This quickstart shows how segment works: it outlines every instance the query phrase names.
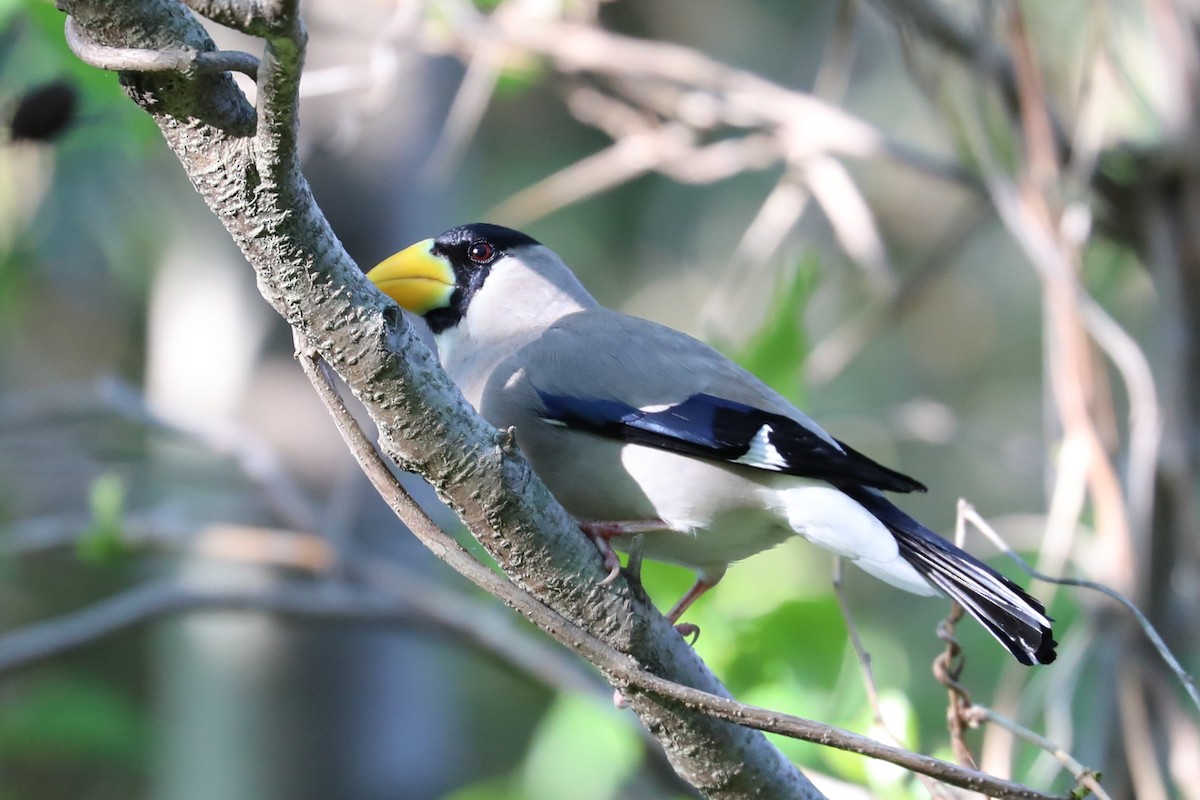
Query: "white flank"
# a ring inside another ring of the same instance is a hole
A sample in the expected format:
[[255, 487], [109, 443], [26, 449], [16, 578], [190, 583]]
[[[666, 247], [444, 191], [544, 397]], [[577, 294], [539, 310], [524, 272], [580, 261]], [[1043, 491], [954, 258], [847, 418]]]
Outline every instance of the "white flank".
[[916, 594], [932, 595], [938, 593], [900, 554], [896, 540], [889, 529], [865, 508], [834, 487], [823, 485], [799, 485], [777, 490], [776, 495], [792, 529], [798, 534], [812, 542], [850, 559], [856, 566], [891, 585]]

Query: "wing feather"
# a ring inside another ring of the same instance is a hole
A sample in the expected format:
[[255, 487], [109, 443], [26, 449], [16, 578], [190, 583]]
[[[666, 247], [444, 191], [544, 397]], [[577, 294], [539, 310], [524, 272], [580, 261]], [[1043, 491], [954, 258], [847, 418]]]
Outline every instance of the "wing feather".
[[694, 456], [740, 464], [748, 467], [838, 483], [848, 482], [881, 490], [902, 492], [923, 491], [925, 487], [915, 480], [881, 465], [836, 440], [822, 436], [799, 421], [739, 402], [699, 392], [674, 405], [638, 408], [616, 400], [583, 398], [538, 390], [543, 409], [540, 416], [548, 422], [586, 430], [599, 435]]

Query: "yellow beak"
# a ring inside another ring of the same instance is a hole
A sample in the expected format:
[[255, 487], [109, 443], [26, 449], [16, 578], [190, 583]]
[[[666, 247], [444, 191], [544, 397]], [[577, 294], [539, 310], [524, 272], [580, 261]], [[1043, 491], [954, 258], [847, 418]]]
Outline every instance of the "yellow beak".
[[365, 275], [385, 294], [406, 310], [421, 315], [433, 310], [448, 307], [456, 287], [456, 281], [453, 269], [445, 258], [433, 255], [431, 251], [434, 240], [425, 239], [384, 260]]

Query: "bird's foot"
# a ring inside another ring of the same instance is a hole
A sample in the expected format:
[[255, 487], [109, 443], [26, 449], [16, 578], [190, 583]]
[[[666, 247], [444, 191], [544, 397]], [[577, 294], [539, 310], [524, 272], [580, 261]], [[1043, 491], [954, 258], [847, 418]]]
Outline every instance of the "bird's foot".
[[700, 635], [700, 627], [693, 623], [688, 623], [676, 623], [674, 626], [676, 631], [683, 637], [689, 640], [689, 645], [694, 646]]
[[609, 570], [607, 575], [599, 585], [608, 585], [615, 581], [620, 572], [621, 563], [611, 544], [611, 539], [623, 536], [636, 535], [648, 531], [665, 529], [665, 524], [659, 520], [627, 521], [623, 522], [609, 521], [579, 520], [578, 523], [582, 531], [593, 541], [603, 558], [604, 567]]
[[607, 586], [614, 582], [620, 573], [621, 565], [620, 560], [608, 540], [600, 537], [593, 537], [593, 541], [599, 550], [603, 558], [603, 566], [609, 570], [605, 578], [600, 581], [598, 585]]
[[686, 639], [690, 638], [689, 644], [694, 645], [698, 639], [700, 632], [699, 626], [693, 623], [680, 623], [679, 619], [697, 599], [714, 586], [722, 577], [724, 570], [706, 573], [706, 577], [698, 577], [694, 584], [666, 615], [677, 631]]
[[494, 438], [497, 444], [506, 455], [511, 456], [516, 456], [519, 452], [516, 437], [516, 426], [510, 426], [505, 429], [499, 430], [495, 433]]

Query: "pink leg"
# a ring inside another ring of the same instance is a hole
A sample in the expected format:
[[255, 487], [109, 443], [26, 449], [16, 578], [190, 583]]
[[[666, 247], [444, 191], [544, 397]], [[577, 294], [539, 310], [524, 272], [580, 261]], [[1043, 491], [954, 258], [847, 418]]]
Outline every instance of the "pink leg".
[[669, 621], [673, 623], [677, 631], [684, 637], [698, 637], [700, 630], [698, 626], [692, 623], [678, 623], [679, 619], [694, 602], [720, 581], [721, 574], [715, 578], [698, 577], [694, 584], [666, 615]]
[[621, 565], [619, 559], [611, 545], [611, 539], [623, 536], [667, 529], [666, 524], [660, 520], [622, 521], [602, 521], [578, 520], [581, 529], [594, 543], [604, 559], [604, 565], [609, 571], [608, 575], [601, 581], [601, 585], [607, 585], [613, 582], [619, 574]]

